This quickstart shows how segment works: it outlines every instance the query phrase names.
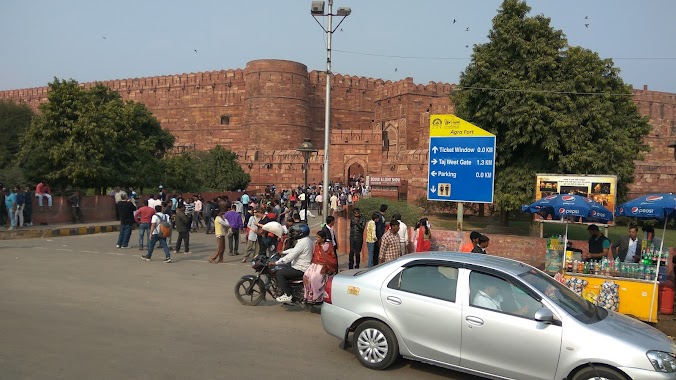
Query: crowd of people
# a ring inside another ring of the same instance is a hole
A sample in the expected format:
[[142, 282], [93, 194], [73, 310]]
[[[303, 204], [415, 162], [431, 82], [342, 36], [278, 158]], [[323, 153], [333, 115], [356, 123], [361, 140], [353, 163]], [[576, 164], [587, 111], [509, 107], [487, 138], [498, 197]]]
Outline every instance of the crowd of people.
[[52, 198], [50, 186], [45, 182], [41, 182], [35, 187], [24, 185], [18, 185], [11, 187], [5, 187], [3, 183], [0, 183], [0, 229], [16, 230], [15, 229], [33, 225], [32, 217], [33, 213], [34, 199], [37, 198], [38, 202], [38, 207], [43, 207], [43, 199], [47, 199], [47, 208], [52, 208]]
[[[418, 220], [411, 235], [399, 212], [388, 214], [388, 204], [383, 204], [367, 218], [358, 207], [351, 207], [361, 198], [369, 195], [369, 190], [360, 178], [353, 178], [347, 186], [335, 184], [329, 188], [328, 215], [322, 215], [323, 197], [321, 185], [312, 184], [305, 190], [302, 186], [278, 191], [274, 185], [267, 186], [263, 194], [251, 195], [243, 190], [235, 200], [222, 196], [205, 200], [200, 193], [185, 195], [168, 191], [162, 186], [148, 198], [141, 197], [131, 188], [116, 187], [108, 194], [115, 199], [115, 213], [121, 224], [115, 247], [128, 250], [135, 225], [138, 231], [138, 249], [143, 251], [142, 259], [150, 262], [155, 248], [159, 244], [165, 256], [164, 262], [171, 263], [171, 252], [190, 254], [190, 234], [200, 232], [216, 235], [215, 250], [209, 259], [210, 263], [223, 263], [226, 250], [230, 256], [242, 255], [242, 263], [247, 262], [262, 253], [279, 251], [285, 254], [279, 263], [288, 263], [290, 268], [277, 272], [279, 283], [284, 284], [291, 278], [304, 278], [307, 302], [321, 303], [323, 299], [323, 291], [327, 278], [338, 271], [338, 242], [335, 229], [336, 217], [345, 216], [345, 210], [352, 209], [350, 218], [348, 268], [360, 268], [363, 248], [367, 251], [367, 268], [390, 261], [408, 253], [429, 251], [431, 247], [431, 226], [426, 217]], [[46, 202], [47, 207], [52, 207], [52, 196], [48, 184], [40, 183], [34, 192], [27, 188], [2, 189], [4, 209], [0, 216], [14, 220], [14, 226], [31, 225], [32, 200], [37, 198], [39, 208]], [[308, 221], [316, 216], [314, 212], [321, 216], [323, 222], [316, 233], [314, 242], [290, 244], [289, 232], [298, 226], [306, 226], [298, 241], [310, 235]], [[73, 222], [83, 220], [80, 206], [82, 199], [81, 192], [77, 191], [67, 198], [73, 209]], [[278, 222], [284, 228], [282, 238], [263, 229], [270, 222]], [[290, 296], [282, 284], [283, 292], [278, 299], [282, 302], [288, 302]], [[474, 246], [482, 247], [479, 238]], [[173, 239], [172, 231], [179, 235]]]

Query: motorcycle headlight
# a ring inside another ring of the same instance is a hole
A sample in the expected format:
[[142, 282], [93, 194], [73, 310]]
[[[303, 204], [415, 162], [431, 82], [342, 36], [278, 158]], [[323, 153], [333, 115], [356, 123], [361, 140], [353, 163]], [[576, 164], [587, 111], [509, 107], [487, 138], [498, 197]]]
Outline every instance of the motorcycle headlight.
[[647, 356], [656, 371], [659, 372], [671, 373], [676, 372], [676, 357], [673, 353], [669, 353], [660, 351], [648, 351]]

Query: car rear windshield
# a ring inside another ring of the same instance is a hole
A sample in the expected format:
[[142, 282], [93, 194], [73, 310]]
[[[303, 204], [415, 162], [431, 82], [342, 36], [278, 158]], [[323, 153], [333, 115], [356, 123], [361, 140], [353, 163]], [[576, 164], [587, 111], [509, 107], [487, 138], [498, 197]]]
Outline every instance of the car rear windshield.
[[542, 293], [552, 302], [556, 304], [563, 309], [569, 314], [583, 323], [594, 323], [607, 317], [607, 311], [594, 305], [548, 275], [535, 269], [530, 270], [519, 275], [523, 280]]

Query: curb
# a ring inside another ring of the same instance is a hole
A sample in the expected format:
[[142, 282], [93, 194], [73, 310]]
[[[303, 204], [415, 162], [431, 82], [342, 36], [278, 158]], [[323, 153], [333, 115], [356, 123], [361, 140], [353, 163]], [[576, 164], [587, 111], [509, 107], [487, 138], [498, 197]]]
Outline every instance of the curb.
[[101, 233], [114, 232], [119, 231], [120, 227], [119, 222], [116, 224], [79, 227], [67, 227], [47, 228], [19, 230], [5, 231], [0, 231], [0, 240], [24, 239], [35, 238], [42, 238], [66, 236], [73, 236], [94, 234]]

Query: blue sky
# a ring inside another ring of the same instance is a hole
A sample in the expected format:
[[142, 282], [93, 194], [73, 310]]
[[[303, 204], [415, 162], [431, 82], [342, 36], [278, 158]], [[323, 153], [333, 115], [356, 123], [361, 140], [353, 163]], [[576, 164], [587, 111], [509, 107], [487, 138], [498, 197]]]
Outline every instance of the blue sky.
[[[0, 6], [0, 33], [4, 37], [0, 51], [0, 90], [44, 86], [54, 77], [75, 79], [81, 82], [172, 74], [246, 67], [247, 61], [264, 58], [287, 59], [302, 62], [311, 70], [325, 70], [325, 35], [309, 14], [311, 0], [196, 0], [192, 1], [90, 0], [3, 0]], [[333, 72], [337, 73], [394, 80], [410, 77], [417, 83], [436, 81], [455, 83], [468, 63], [473, 44], [484, 42], [501, 0], [335, 0], [334, 7], [352, 7], [352, 13], [333, 36]], [[570, 44], [583, 46], [615, 60], [625, 81], [639, 89], [646, 83], [652, 90], [676, 92], [676, 24], [672, 21], [676, 12], [676, 0], [529, 0], [532, 15], [541, 13], [551, 18], [553, 26], [564, 31]], [[419, 57], [423, 59], [398, 58], [393, 56]]]

